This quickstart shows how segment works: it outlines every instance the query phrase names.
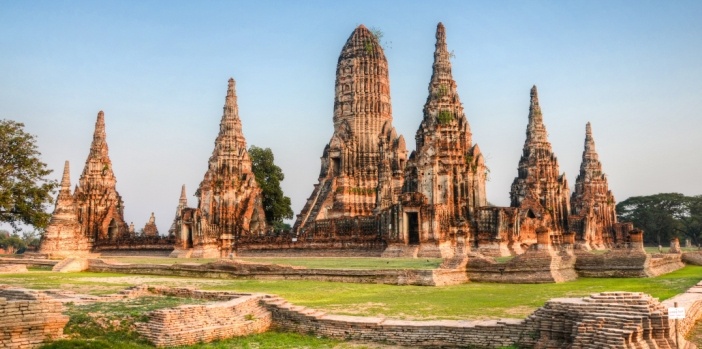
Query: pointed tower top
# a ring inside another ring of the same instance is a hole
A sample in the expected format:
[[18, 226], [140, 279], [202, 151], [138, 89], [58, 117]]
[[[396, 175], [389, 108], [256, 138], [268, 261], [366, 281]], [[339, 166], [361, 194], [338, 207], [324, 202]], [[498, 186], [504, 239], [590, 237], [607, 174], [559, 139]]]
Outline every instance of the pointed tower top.
[[529, 116], [530, 120], [533, 118], [538, 118], [539, 121], [543, 120], [542, 119], [542, 114], [538, 98], [538, 93], [536, 85], [533, 85], [530, 92], [530, 111]]
[[598, 155], [595, 148], [595, 144], [593, 136], [590, 121], [586, 125], [586, 132], [584, 148], [583, 156], [583, 160], [590, 159], [598, 162]]
[[234, 79], [230, 78], [228, 81], [228, 87], [227, 94], [225, 100], [224, 112], [223, 119], [232, 117], [233, 118], [238, 119], [238, 110], [236, 90], [236, 84]]
[[362, 24], [354, 30], [343, 47], [339, 59], [339, 63], [344, 59], [346, 59], [357, 57], [376, 57], [385, 60], [384, 52], [375, 34]]
[[181, 190], [180, 198], [179, 199], [179, 203], [185, 206], [186, 204], [187, 206], [186, 188], [185, 184], [183, 184]]
[[103, 156], [107, 156], [108, 149], [106, 141], [106, 134], [104, 113], [103, 111], [99, 111], [95, 125], [93, 140], [91, 144], [90, 152], [89, 157], [96, 158], [102, 158]]
[[585, 147], [585, 151], [595, 151], [595, 145], [590, 122], [589, 121], [586, 125], [586, 130]]
[[[428, 88], [429, 94], [425, 108], [433, 101], [438, 101], [448, 97], [446, 100], [452, 100], [454, 96], [458, 98], [456, 90], [456, 84], [452, 76], [450, 58], [447, 46], [445, 29], [442, 23], [437, 24], [435, 48], [431, 79]], [[432, 110], [438, 108], [438, 106], [433, 106]]]
[[154, 212], [152, 212], [150, 217], [148, 223], [152, 224], [155, 223], [155, 217]]
[[70, 182], [70, 169], [69, 162], [70, 161], [66, 160], [64, 166], [63, 174], [61, 182], [61, 190], [65, 189], [70, 190], [71, 183]]
[[439, 22], [437, 25], [436, 35], [437, 43], [441, 42], [445, 44], [445, 28], [442, 22]]

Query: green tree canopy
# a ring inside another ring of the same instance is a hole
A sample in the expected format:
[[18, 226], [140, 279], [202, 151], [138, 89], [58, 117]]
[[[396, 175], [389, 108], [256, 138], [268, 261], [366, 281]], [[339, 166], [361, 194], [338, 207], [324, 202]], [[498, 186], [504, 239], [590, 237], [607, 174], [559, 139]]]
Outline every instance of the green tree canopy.
[[290, 198], [285, 196], [280, 186], [280, 182], [284, 180], [284, 175], [282, 169], [274, 164], [274, 155], [270, 148], [261, 148], [253, 145], [249, 148], [248, 152], [252, 162], [252, 168], [258, 185], [262, 188], [263, 194], [263, 206], [266, 218], [268, 224], [278, 229], [285, 226], [283, 219], [291, 219], [293, 215]]
[[39, 229], [44, 228], [49, 222], [50, 214], [46, 212], [47, 206], [53, 202], [52, 196], [58, 182], [46, 178], [52, 171], [39, 158], [41, 154], [37, 149], [34, 136], [24, 131], [24, 124], [10, 120], [0, 120], [0, 223], [9, 223], [15, 230], [19, 230], [21, 224], [31, 225]]
[[631, 197], [617, 204], [616, 208], [619, 221], [630, 221], [637, 227], [643, 229], [645, 242], [660, 244], [666, 244], [672, 237], [689, 238], [696, 244], [702, 243], [702, 196], [688, 196], [678, 193], [661, 193], [655, 195]]

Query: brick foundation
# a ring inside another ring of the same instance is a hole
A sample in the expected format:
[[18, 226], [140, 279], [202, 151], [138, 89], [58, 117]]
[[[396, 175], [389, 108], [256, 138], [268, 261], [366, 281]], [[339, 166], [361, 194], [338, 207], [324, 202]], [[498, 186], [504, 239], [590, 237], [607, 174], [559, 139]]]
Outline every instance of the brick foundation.
[[69, 320], [68, 316], [62, 315], [63, 308], [62, 304], [41, 292], [23, 289], [0, 288], [0, 348], [11, 348], [15, 349], [34, 348], [39, 346], [46, 341], [60, 339], [63, 335], [63, 328]]

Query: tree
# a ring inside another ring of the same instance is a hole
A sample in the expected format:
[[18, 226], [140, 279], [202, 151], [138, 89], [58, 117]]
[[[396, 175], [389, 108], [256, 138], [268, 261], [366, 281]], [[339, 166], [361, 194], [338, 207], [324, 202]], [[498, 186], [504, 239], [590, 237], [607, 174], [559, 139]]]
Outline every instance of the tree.
[[654, 195], [631, 197], [617, 204], [616, 208], [619, 220], [624, 221], [631, 221], [636, 226], [648, 233], [644, 235], [646, 242], [654, 242], [660, 245], [674, 237], [686, 237], [691, 239], [695, 244], [699, 244], [702, 239], [702, 196], [689, 197], [679, 193], [663, 193]]
[[20, 252], [26, 249], [26, 243], [16, 233], [12, 234], [6, 231], [2, 230], [0, 233], [0, 249], [6, 250], [8, 254], [13, 254], [16, 252]]
[[281, 168], [274, 164], [274, 155], [270, 148], [261, 148], [253, 145], [249, 148], [248, 152], [252, 162], [252, 167], [257, 183], [262, 188], [263, 206], [266, 218], [268, 224], [276, 229], [280, 229], [286, 227], [290, 227], [283, 222], [284, 219], [291, 219], [293, 215], [290, 198], [285, 196], [280, 186], [280, 182], [284, 180], [284, 175]]
[[35, 137], [23, 130], [24, 124], [9, 120], [0, 120], [0, 223], [9, 223], [17, 232], [22, 224], [30, 225], [40, 229], [46, 227], [50, 218], [50, 214], [46, 212], [47, 206], [53, 202], [53, 193], [58, 184], [54, 181], [46, 178], [52, 171], [39, 158], [40, 154], [35, 143]]

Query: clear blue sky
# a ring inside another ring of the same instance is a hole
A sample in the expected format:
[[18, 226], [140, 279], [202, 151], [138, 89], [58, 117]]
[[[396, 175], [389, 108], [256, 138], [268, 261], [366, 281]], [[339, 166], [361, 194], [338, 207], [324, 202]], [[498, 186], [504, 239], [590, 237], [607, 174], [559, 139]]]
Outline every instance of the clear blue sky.
[[118, 181], [117, 188], [125, 202], [125, 219], [141, 229], [153, 210], [161, 233], [169, 230], [182, 184], [187, 186], [190, 207], [198, 204], [193, 194], [204, 174], [218, 129], [229, 76], [236, 79], [241, 119], [248, 144], [271, 148], [286, 176], [283, 187], [298, 214], [317, 181], [323, 147], [332, 135], [333, 98], [336, 61], [344, 42], [359, 23], [381, 31], [389, 65], [394, 124], [412, 150], [431, 72], [436, 24], [441, 20], [446, 25], [449, 50], [454, 51], [453, 70], [476, 143], [480, 145], [491, 171], [487, 197], [493, 204], [506, 205], [525, 137], [530, 87], [538, 85], [545, 123], [556, 154], [572, 188], [579, 168], [587, 120], [591, 122], [601, 160], [616, 198], [675, 191], [690, 195], [702, 194], [702, 67], [702, 1], [246, 1], [0, 1], [0, 6], [0, 117], [26, 123], [26, 131], [35, 134], [44, 159], [59, 180], [64, 160], [70, 160], [73, 185], [77, 182], [88, 153], [97, 112], [105, 110], [110, 155]]

